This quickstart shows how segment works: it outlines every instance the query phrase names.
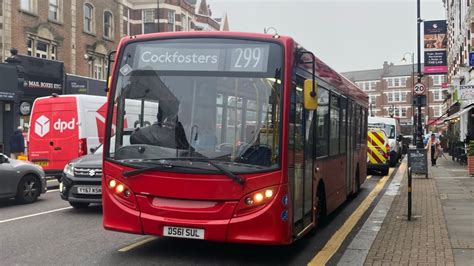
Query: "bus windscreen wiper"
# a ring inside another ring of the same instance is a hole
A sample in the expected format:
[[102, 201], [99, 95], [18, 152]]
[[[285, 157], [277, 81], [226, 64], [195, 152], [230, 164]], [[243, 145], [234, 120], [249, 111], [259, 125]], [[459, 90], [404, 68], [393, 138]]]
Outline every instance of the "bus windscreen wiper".
[[163, 162], [155, 162], [154, 161], [155, 165], [138, 169], [127, 171], [123, 171], [122, 173], [124, 177], [129, 177], [140, 174], [141, 173], [154, 170], [167, 169], [173, 168], [176, 166], [171, 164]]
[[214, 161], [214, 160], [203, 157], [178, 157], [174, 158], [166, 158], [162, 160], [188, 160], [194, 162], [202, 162], [210, 164], [212, 166], [228, 177], [236, 182], [241, 185], [244, 185], [245, 181], [242, 177], [233, 173], [226, 168], [220, 165]]

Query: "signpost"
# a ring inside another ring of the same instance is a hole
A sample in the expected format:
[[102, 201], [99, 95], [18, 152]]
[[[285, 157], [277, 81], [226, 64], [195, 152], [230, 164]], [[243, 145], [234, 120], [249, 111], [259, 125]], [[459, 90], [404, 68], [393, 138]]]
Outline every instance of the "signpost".
[[414, 85], [413, 91], [415, 95], [421, 95], [425, 93], [426, 89], [425, 85], [423, 83], [419, 82]]

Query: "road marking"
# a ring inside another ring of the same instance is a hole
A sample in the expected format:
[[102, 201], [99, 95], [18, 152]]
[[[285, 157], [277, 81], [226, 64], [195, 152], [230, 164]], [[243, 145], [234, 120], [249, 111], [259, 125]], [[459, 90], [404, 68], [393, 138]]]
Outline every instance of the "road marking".
[[130, 245], [128, 246], [126, 246], [118, 250], [118, 252], [126, 252], [137, 247], [145, 244], [158, 238], [156, 237], [149, 237], [147, 238], [146, 238]]
[[42, 212], [34, 214], [18, 217], [5, 220], [0, 221], [0, 224], [5, 223], [12, 221], [24, 219], [41, 215], [46, 214], [52, 213], [54, 212], [58, 212], [64, 210], [73, 208], [70, 206], [68, 207], [66, 207], [53, 210]]
[[47, 193], [51, 192], [55, 192], [59, 191], [59, 189], [56, 189], [52, 190], [47, 190], [46, 194]]
[[334, 255], [353, 228], [375, 199], [383, 188], [386, 183], [393, 172], [395, 168], [391, 168], [389, 174], [380, 179], [374, 188], [359, 206], [339, 229], [331, 238], [326, 244], [316, 255], [307, 265], [325, 265], [332, 257]]

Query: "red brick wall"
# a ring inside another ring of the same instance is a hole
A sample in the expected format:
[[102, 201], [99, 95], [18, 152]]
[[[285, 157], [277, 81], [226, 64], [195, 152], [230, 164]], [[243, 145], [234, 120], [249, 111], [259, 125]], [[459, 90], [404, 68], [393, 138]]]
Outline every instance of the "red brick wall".
[[[89, 76], [89, 71], [87, 62], [83, 59], [88, 47], [91, 48], [95, 43], [100, 42], [104, 44], [109, 51], [114, 50], [120, 38], [120, 24], [122, 20], [119, 15], [119, 6], [117, 2], [113, 0], [91, 0], [87, 1], [81, 0], [76, 0], [76, 43], [75, 47], [71, 42], [72, 26], [71, 1], [67, 0], [63, 0], [62, 17], [62, 21], [59, 23], [48, 21], [48, 11], [49, 7], [46, 1], [38, 0], [38, 8], [36, 14], [32, 14], [20, 11], [20, 1], [11, 1], [12, 5], [12, 47], [17, 48], [20, 54], [27, 54], [27, 32], [35, 32], [40, 25], [45, 25], [53, 33], [55, 41], [59, 42], [57, 55], [57, 59], [65, 63], [66, 72], [71, 73], [71, 49], [76, 49], [76, 74], [80, 75]], [[90, 3], [94, 6], [95, 12], [95, 34], [84, 33], [83, 28], [83, 6], [84, 2]], [[108, 40], [103, 37], [103, 13], [106, 9], [112, 12], [114, 19], [114, 40]]]

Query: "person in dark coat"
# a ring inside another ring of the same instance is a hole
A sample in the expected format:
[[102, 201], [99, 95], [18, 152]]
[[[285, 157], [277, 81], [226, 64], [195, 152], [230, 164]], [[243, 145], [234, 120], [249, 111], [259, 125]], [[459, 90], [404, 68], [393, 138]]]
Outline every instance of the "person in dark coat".
[[16, 158], [24, 153], [25, 145], [25, 143], [23, 135], [23, 129], [20, 125], [11, 137], [10, 140], [10, 145], [11, 155], [10, 155], [12, 159], [16, 159]]

